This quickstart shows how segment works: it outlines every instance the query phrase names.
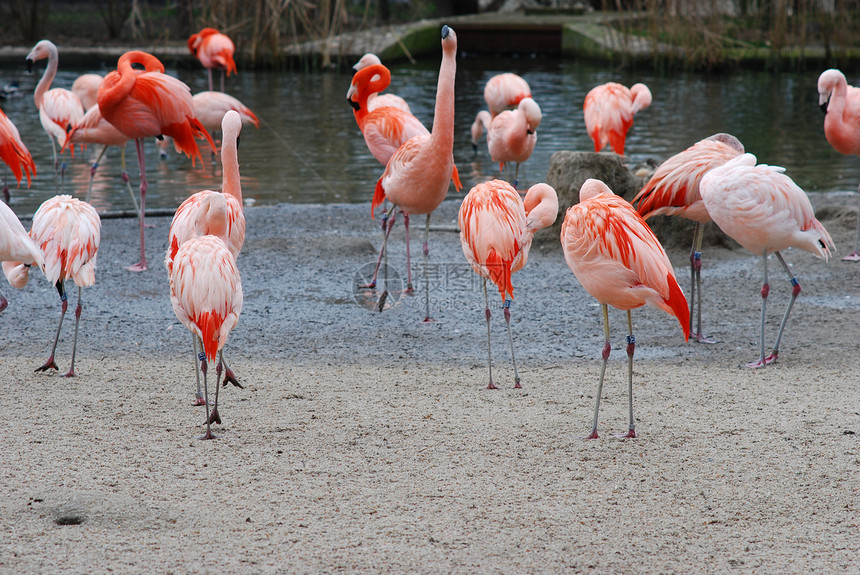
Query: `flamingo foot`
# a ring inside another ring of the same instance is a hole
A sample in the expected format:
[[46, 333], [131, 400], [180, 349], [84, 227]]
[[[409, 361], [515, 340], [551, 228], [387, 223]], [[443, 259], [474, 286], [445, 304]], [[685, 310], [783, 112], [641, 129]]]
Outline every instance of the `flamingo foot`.
[[377, 304], [377, 310], [381, 313], [383, 310], [388, 296], [388, 292], [386, 289], [381, 295]]
[[43, 372], [49, 369], [59, 370], [52, 355], [43, 365], [39, 367], [34, 370], [36, 372]]
[[636, 431], [632, 429], [627, 432], [628, 433], [620, 434], [615, 434], [615, 437], [623, 439], [634, 438], [638, 437], [637, 436]]
[[589, 440], [594, 439], [598, 439], [599, 436], [596, 428], [592, 430], [591, 434], [583, 438]]
[[4, 311], [8, 306], [8, 301], [5, 297], [1, 296], [0, 297], [0, 312]]
[[196, 439], [203, 440], [207, 440], [218, 439], [218, 436], [212, 433], [211, 429], [207, 429], [206, 433], [202, 436], [201, 436]]
[[422, 323], [427, 324], [441, 324], [442, 322], [441, 320], [437, 320], [433, 318], [430, 316], [426, 316], [422, 322]]
[[67, 373], [63, 375], [63, 377], [70, 378], [76, 377], [76, 375], [74, 371], [74, 369], [70, 369]]
[[842, 261], [851, 261], [855, 262], [860, 261], [860, 251], [854, 251], [847, 255], [842, 258]]
[[518, 377], [516, 378], [515, 379], [515, 383], [514, 388], [517, 389], [522, 389], [522, 386], [520, 382], [520, 378]]
[[491, 381], [490, 381], [486, 389], [491, 390], [493, 390], [498, 389], [496, 385]]
[[764, 359], [766, 364], [770, 364], [775, 363], [778, 357], [778, 351], [774, 351]]
[[715, 344], [720, 342], [711, 338], [701, 333], [697, 333], [693, 338], [693, 342], [694, 341], [698, 343], [709, 344]]
[[244, 389], [245, 388], [241, 385], [232, 369], [226, 368], [223, 382], [223, 386], [226, 387], [227, 384], [230, 383], [239, 388]]
[[205, 406], [206, 402], [204, 398], [199, 396], [198, 395], [192, 403], [193, 406]]
[[367, 284], [357, 286], [359, 290], [360, 289], [375, 289], [376, 287], [376, 282], [375, 280]]
[[413, 285], [409, 283], [406, 288], [403, 292], [404, 294], [412, 296], [415, 292]]
[[148, 268], [147, 264], [144, 260], [131, 266], [124, 268], [129, 271], [135, 272], [139, 272], [146, 271]]
[[767, 359], [766, 357], [764, 362], [760, 359], [752, 362], [748, 362], [744, 367], [748, 368], [753, 369], [761, 368], [767, 365]]
[[221, 424], [222, 420], [221, 419], [216, 405], [211, 412], [208, 421], [209, 424]]

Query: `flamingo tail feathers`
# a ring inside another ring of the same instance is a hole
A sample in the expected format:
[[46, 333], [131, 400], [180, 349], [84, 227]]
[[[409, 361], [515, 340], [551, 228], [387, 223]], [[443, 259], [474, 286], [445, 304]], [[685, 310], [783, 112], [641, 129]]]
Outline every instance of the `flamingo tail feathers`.
[[677, 281], [671, 273], [666, 275], [669, 287], [669, 297], [663, 300], [671, 309], [671, 313], [678, 319], [684, 334], [685, 341], [689, 341], [690, 329], [690, 312], [687, 300]]
[[213, 362], [215, 361], [218, 349], [218, 341], [220, 326], [222, 322], [218, 314], [214, 312], [202, 312], [198, 317], [195, 323], [198, 325], [202, 333], [202, 340], [206, 357], [208, 361]]
[[376, 185], [371, 207], [371, 215], [374, 220], [374, 214], [377, 207], [382, 204], [385, 199], [385, 192], [382, 183], [382, 178], [380, 178]]

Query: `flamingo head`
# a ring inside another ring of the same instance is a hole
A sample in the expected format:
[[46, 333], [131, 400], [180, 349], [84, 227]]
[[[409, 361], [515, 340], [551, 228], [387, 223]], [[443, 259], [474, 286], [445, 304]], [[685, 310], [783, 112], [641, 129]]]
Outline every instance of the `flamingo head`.
[[31, 50], [26, 57], [26, 63], [28, 72], [32, 72], [33, 66], [36, 61], [49, 58], [52, 52], [56, 53], [57, 50], [55, 45], [50, 40], [41, 40]]
[[745, 153], [745, 148], [738, 138], [728, 133], [718, 133], [706, 138], [709, 140], [718, 141], [728, 146], [741, 154]]
[[652, 95], [649, 89], [645, 84], [637, 83], [630, 87], [630, 92], [633, 99], [632, 110], [634, 114], [650, 106], [652, 102]]
[[390, 83], [390, 72], [383, 64], [373, 64], [362, 69], [356, 72], [347, 93], [347, 99], [352, 107], [357, 111], [363, 108], [366, 101], [370, 94], [377, 93], [388, 87]]
[[522, 112], [526, 118], [528, 134], [534, 134], [540, 123], [542, 118], [542, 114], [539, 105], [530, 97], [521, 99], [518, 105], [518, 110]]
[[369, 66], [374, 65], [381, 64], [381, 60], [375, 54], [371, 53], [365, 53], [353, 67], [353, 70], [357, 72], [358, 71]]
[[558, 199], [556, 191], [550, 185], [543, 183], [538, 183], [529, 188], [524, 199], [524, 207], [527, 217], [527, 229], [534, 231], [545, 228], [552, 225], [557, 218], [559, 207]]
[[847, 86], [847, 82], [842, 72], [836, 69], [828, 69], [821, 74], [818, 80], [819, 106], [826, 115], [828, 104], [832, 94], [838, 85], [842, 84]]
[[457, 36], [453, 29], [446, 25], [442, 27], [441, 33], [443, 52], [448, 53], [456, 53], [457, 43]]
[[580, 203], [601, 195], [614, 195], [613, 191], [602, 181], [597, 179], [589, 178], [582, 185], [580, 189], [579, 196]]

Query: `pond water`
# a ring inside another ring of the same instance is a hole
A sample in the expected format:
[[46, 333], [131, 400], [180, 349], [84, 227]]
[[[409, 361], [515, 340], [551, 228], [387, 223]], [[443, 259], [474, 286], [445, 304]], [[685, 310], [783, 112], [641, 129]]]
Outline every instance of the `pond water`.
[[[544, 113], [534, 154], [520, 169], [520, 188], [545, 179], [551, 155], [558, 150], [590, 151], [594, 148], [584, 129], [582, 103], [589, 88], [608, 81], [648, 83], [654, 97], [651, 107], [637, 115], [627, 140], [627, 158], [632, 165], [650, 158], [663, 160], [713, 132], [732, 132], [760, 162], [784, 166], [791, 177], [806, 191], [855, 191], [860, 180], [860, 158], [841, 156], [826, 143], [816, 87], [818, 72], [774, 74], [748, 71], [729, 75], [678, 74], [667, 77], [651, 71], [632, 72], [579, 61], [536, 58], [459, 58], [456, 85], [456, 133], [454, 154], [466, 192], [473, 184], [498, 175], [498, 167], [490, 161], [484, 146], [475, 158], [470, 145], [469, 128], [476, 112], [485, 107], [482, 95], [484, 82], [497, 72], [512, 71], [525, 77]], [[248, 204], [369, 202], [382, 168], [368, 152], [345, 97], [352, 76], [348, 71], [310, 74], [296, 72], [243, 71], [227, 80], [226, 90], [252, 108], [262, 121], [260, 128], [244, 127], [239, 152], [244, 194]], [[23, 61], [20, 68], [0, 68], [0, 86], [17, 79], [23, 95], [0, 102], [0, 106], [18, 127], [37, 164], [38, 174], [31, 188], [11, 186], [13, 208], [20, 214], [32, 214], [41, 202], [57, 193], [50, 141], [41, 127], [31, 94], [44, 68], [43, 62], [27, 75]], [[154, 143], [147, 143], [148, 181], [147, 208], [174, 209], [187, 195], [202, 189], [217, 189], [220, 184], [220, 166], [211, 163], [207, 152], [202, 166], [176, 154], [160, 161]], [[439, 60], [393, 64], [391, 91], [406, 98], [416, 116], [431, 127]], [[95, 180], [93, 202], [100, 211], [131, 210], [132, 203], [121, 182], [120, 151], [112, 148], [104, 158]], [[100, 150], [94, 147], [68, 161], [65, 191], [84, 197], [88, 183], [90, 159]], [[60, 71], [53, 85], [69, 88], [78, 74], [91, 71], [106, 73], [114, 62], [87, 69], [64, 70], [60, 53]], [[195, 93], [207, 89], [205, 71], [167, 69], [168, 73], [181, 77]], [[135, 192], [139, 183], [134, 145], [127, 145], [128, 166]], [[0, 177], [11, 180], [11, 172], [0, 164]]]

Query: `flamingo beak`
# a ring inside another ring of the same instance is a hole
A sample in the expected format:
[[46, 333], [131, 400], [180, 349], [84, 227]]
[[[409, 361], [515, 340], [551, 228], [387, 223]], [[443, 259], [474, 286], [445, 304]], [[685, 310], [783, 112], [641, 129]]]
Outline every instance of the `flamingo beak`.
[[26, 61], [27, 72], [31, 74], [33, 70], [34, 62], [32, 59], [28, 58]]
[[828, 107], [829, 99], [828, 95], [821, 94], [819, 101], [819, 106], [823, 113], [826, 114], [827, 112]]
[[441, 30], [441, 35], [442, 39], [446, 39], [449, 35], [450, 29], [447, 25], [444, 25]]

